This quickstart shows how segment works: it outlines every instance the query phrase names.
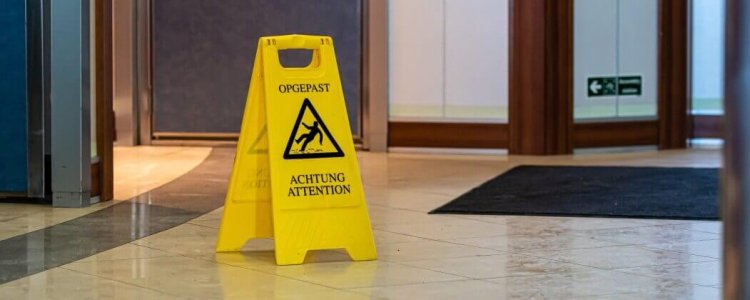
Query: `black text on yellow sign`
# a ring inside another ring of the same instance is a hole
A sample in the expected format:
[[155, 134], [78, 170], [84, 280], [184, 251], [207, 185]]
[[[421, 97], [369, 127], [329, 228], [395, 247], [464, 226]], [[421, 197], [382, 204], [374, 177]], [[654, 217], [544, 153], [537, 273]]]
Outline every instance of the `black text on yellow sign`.
[[[255, 238], [274, 238], [277, 265], [301, 264], [309, 250], [345, 249], [354, 260], [374, 260], [377, 256], [350, 128], [331, 37], [291, 35], [261, 38], [256, 55], [250, 87], [234, 164], [227, 194], [224, 213], [217, 243], [217, 252], [239, 251], [248, 240]], [[283, 68], [279, 62], [278, 51], [288, 49], [313, 49], [313, 60], [309, 66], [301, 68]]]

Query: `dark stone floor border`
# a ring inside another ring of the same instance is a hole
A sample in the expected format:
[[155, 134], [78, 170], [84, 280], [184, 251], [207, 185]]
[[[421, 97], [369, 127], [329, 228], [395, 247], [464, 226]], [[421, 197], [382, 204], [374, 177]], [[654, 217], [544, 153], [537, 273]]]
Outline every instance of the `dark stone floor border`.
[[234, 148], [214, 148], [206, 159], [199, 165], [188, 173], [165, 185], [131, 199], [56, 225], [0, 241], [0, 284], [22, 278], [82, 259], [180, 225], [222, 206], [233, 161]]

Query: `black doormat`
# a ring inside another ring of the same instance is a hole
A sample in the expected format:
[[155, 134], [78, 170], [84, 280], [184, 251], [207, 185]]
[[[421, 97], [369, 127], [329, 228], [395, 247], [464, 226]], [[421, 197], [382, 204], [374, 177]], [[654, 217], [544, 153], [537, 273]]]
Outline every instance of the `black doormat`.
[[573, 167], [551, 166], [519, 166], [475, 188], [452, 201], [430, 212], [432, 214], [476, 214], [509, 215], [574, 216], [710, 220], [719, 220], [719, 170], [715, 168], [670, 168], [648, 167]]

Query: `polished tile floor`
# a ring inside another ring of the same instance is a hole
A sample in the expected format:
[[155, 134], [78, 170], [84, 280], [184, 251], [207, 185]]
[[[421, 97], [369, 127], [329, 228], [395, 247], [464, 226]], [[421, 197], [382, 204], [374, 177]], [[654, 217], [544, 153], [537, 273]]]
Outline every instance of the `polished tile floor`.
[[[720, 222], [699, 221], [493, 216], [427, 215], [429, 211], [502, 172], [519, 164], [579, 165], [676, 166], [719, 167], [721, 152], [714, 150], [689, 150], [544, 157], [359, 153], [359, 158], [380, 259], [370, 262], [350, 262], [346, 254], [338, 251], [312, 252], [304, 265], [279, 267], [274, 264], [271, 240], [252, 241], [242, 253], [216, 254], [213, 250], [222, 210], [218, 209], [176, 227], [47, 271], [0, 285], [0, 299], [395, 299], [720, 299]], [[209, 148], [138, 147], [116, 149], [116, 199], [123, 200], [163, 185], [196, 167], [209, 155]], [[63, 222], [112, 205], [109, 201], [79, 211], [17, 204], [0, 204], [0, 240]]]

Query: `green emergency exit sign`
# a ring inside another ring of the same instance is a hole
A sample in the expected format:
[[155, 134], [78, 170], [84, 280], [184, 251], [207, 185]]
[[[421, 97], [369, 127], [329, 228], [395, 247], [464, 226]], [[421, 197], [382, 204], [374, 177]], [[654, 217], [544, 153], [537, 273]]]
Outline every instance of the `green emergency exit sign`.
[[624, 96], [640, 96], [642, 93], [642, 76], [612, 76], [608, 77], [588, 77], [587, 84], [588, 97]]

